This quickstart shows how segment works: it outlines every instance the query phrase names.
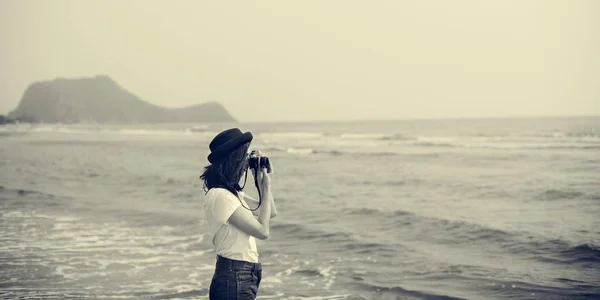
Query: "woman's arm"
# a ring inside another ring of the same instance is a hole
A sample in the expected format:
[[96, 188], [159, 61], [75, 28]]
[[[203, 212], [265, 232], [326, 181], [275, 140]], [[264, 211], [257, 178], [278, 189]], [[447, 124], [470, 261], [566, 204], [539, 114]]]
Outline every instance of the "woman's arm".
[[[258, 200], [253, 198], [247, 194], [245, 193], [243, 194], [244, 200], [245, 200], [250, 203], [252, 203], [253, 204], [249, 206], [251, 207], [255, 207], [258, 206]], [[271, 197], [271, 218], [274, 218], [278, 214], [273, 197]], [[258, 215], [258, 211], [254, 211], [255, 214]], [[264, 199], [262, 205], [261, 203], [261, 208], [263, 204], [264, 205], [264, 201], [267, 199]]]
[[229, 222], [241, 230], [252, 236], [262, 240], [268, 239], [270, 233], [271, 205], [273, 198], [271, 192], [270, 176], [263, 169], [261, 181], [261, 192], [266, 199], [261, 207], [258, 218], [258, 220], [242, 206], [237, 207], [237, 208], [229, 218]]

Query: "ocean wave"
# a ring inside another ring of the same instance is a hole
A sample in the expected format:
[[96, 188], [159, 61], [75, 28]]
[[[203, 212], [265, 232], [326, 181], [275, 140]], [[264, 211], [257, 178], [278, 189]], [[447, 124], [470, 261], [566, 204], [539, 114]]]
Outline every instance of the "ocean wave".
[[271, 226], [273, 230], [281, 232], [287, 235], [293, 236], [304, 240], [325, 239], [333, 243], [335, 242], [350, 241], [351, 237], [349, 233], [339, 232], [328, 232], [314, 229], [310, 229], [305, 225], [290, 223], [278, 223]]
[[549, 189], [535, 196], [536, 201], [537, 200], [565, 200], [576, 199], [586, 195], [582, 192], [573, 190], [567, 190]]
[[341, 140], [374, 141], [420, 141], [424, 140], [431, 141], [460, 141], [483, 142], [550, 142], [565, 141], [591, 143], [600, 143], [600, 134], [591, 132], [555, 133], [521, 133], [491, 134], [481, 133], [461, 135], [437, 136], [417, 135], [413, 136], [402, 133], [376, 132], [348, 132], [344, 133], [322, 132], [274, 132], [264, 132], [257, 134], [262, 137], [277, 138], [313, 139], [320, 140], [325, 138], [329, 141], [337, 139]]
[[302, 276], [313, 277], [324, 277], [324, 274], [319, 271], [321, 270], [315, 269], [301, 269], [294, 272], [294, 273]]
[[429, 140], [438, 141], [455, 141], [490, 142], [552, 142], [563, 141], [595, 143], [600, 143], [600, 134], [589, 132], [582, 132], [580, 133], [537, 133], [531, 134], [523, 133], [501, 134], [488, 134], [482, 133], [461, 135], [435, 136], [419, 135], [413, 136], [402, 133], [349, 133], [335, 134], [321, 133], [322, 135], [334, 138], [337, 137], [344, 139], [376, 140], [393, 141]]
[[315, 154], [327, 154], [335, 156], [342, 155], [348, 155], [369, 156], [395, 156], [400, 154], [400, 153], [385, 151], [380, 152], [376, 152], [370, 151], [371, 152], [359, 151], [350, 151], [328, 150], [315, 150]]
[[317, 153], [314, 149], [310, 148], [295, 148], [275, 147], [265, 147], [263, 151], [262, 149], [261, 151], [266, 153], [264, 154], [267, 154], [270, 152], [284, 152], [294, 154], [313, 154]]
[[161, 293], [160, 294], [152, 293], [136, 293], [133, 295], [140, 298], [138, 299], [175, 299], [194, 298], [208, 295], [209, 291], [207, 288], [200, 289], [185, 291]]
[[415, 138], [401, 134], [387, 134], [389, 135], [385, 135], [382, 137], [378, 138], [378, 140], [387, 141], [397, 141], [412, 140]]
[[434, 138], [418, 137], [417, 139], [405, 141], [396, 145], [424, 147], [449, 148], [466, 148], [485, 149], [508, 150], [587, 150], [600, 149], [600, 141], [597, 143], [582, 143], [577, 141], [544, 143], [545, 142], [511, 141], [505, 141], [485, 142], [466, 139]]
[[[508, 251], [528, 256], [536, 260], [542, 260], [547, 256], [553, 257], [562, 251], [570, 248], [570, 243], [563, 240], [549, 240], [524, 231], [509, 231], [462, 220], [450, 220], [442, 218], [423, 216], [405, 210], [392, 210], [388, 211], [381, 209], [361, 208], [343, 210], [342, 212], [348, 220], [360, 220], [364, 223], [370, 219], [377, 220], [377, 230], [382, 230], [388, 232], [393, 232], [406, 238], [410, 236], [419, 239], [427, 239], [435, 242], [449, 245], [472, 244], [493, 244]], [[578, 251], [589, 250], [584, 254], [594, 255], [598, 253], [585, 248]]]
[[20, 136], [27, 134], [24, 132], [9, 131], [5, 128], [2, 128], [0, 125], [0, 137]]
[[336, 231], [332, 232], [314, 228], [310, 228], [306, 225], [291, 223], [278, 223], [271, 226], [273, 232], [292, 238], [292, 240], [311, 241], [317, 242], [322, 246], [320, 251], [330, 251], [335, 252], [343, 250], [347, 253], [360, 254], [367, 254], [371, 255], [378, 254], [384, 256], [388, 256], [397, 252], [397, 247], [382, 243], [367, 242], [357, 239], [350, 233]]
[[544, 237], [527, 234], [520, 234], [512, 237], [511, 239], [497, 245], [506, 250], [532, 260], [552, 264], [569, 266], [580, 265], [581, 267], [600, 268], [600, 248], [596, 245], [587, 243], [581, 244], [575, 244], [562, 239], [548, 239]]
[[571, 132], [567, 131], [560, 131], [555, 131], [529, 132], [516, 132], [496, 133], [478, 132], [472, 135], [478, 137], [503, 138], [556, 138], [575, 137], [579, 137], [600, 138], [600, 133], [592, 131], [575, 131]]
[[575, 132], [571, 132], [553, 131], [555, 132], [548, 133], [544, 133], [525, 134], [524, 136], [544, 137], [557, 138], [571, 137], [582, 138], [586, 138], [599, 139], [600, 141], [600, 133], [588, 131]]
[[197, 130], [193, 128], [172, 129], [148, 128], [122, 128], [100, 125], [88, 125], [76, 124], [72, 125], [64, 124], [37, 124], [35, 125], [24, 125], [9, 127], [0, 127], [0, 131], [5, 135], [9, 134], [38, 133], [80, 134], [98, 134], [121, 135], [154, 136], [178, 136], [195, 135], [193, 136], [203, 135], [212, 136], [218, 133], [207, 130]]
[[570, 264], [577, 263], [600, 263], [600, 248], [596, 246], [588, 244], [580, 244], [561, 251], [559, 252], [562, 257], [567, 261], [564, 262]]
[[56, 198], [56, 195], [51, 194], [33, 190], [21, 189], [8, 189], [2, 186], [0, 186], [0, 193], [7, 193], [14, 194], [14, 195], [22, 197], [30, 195], [41, 196], [47, 198]]
[[262, 138], [268, 138], [266, 139], [272, 138], [299, 139], [321, 139], [327, 135], [326, 133], [322, 132], [284, 132], [273, 131], [269, 132], [260, 132], [255, 134]]
[[464, 148], [501, 149], [600, 149], [600, 135], [590, 134], [545, 135], [491, 135], [483, 136], [479, 135], [449, 136], [428, 136], [424, 135], [412, 136], [401, 134], [366, 134], [360, 135], [365, 140], [374, 140], [382, 142], [387, 142], [393, 145], [416, 146], [421, 147]]
[[587, 199], [592, 200], [600, 200], [600, 194], [589, 194], [587, 197]]
[[416, 297], [424, 299], [449, 300], [460, 300], [465, 299], [446, 295], [442, 295], [430, 293], [424, 291], [410, 290], [404, 288], [400, 286], [387, 286], [374, 283], [362, 282], [353, 282], [360, 290], [371, 293], [377, 293], [378, 295], [385, 294], [390, 294], [396, 296], [403, 296]]
[[[364, 208], [359, 208], [355, 209], [346, 209], [342, 212], [348, 220], [360, 219], [363, 223], [368, 219], [377, 220], [377, 230], [389, 232], [393, 232], [405, 238], [412, 236], [417, 239], [426, 239], [440, 243], [451, 245], [464, 244], [486, 244], [490, 243], [503, 244], [513, 242], [519, 233], [510, 232], [495, 228], [488, 227], [480, 224], [459, 220], [451, 220], [440, 218], [419, 215], [405, 210], [393, 210], [387, 211], [382, 209]], [[386, 247], [382, 247], [382, 251], [386, 251]]]
[[[392, 146], [429, 148], [452, 149], [482, 149], [505, 150], [595, 150], [600, 149], [600, 144], [596, 145], [585, 145], [581, 144], [575, 145], [529, 145], [507, 144], [480, 144], [460, 143], [425, 141], [414, 141], [406, 142], [406, 141], [401, 144], [397, 144]], [[339, 149], [328, 149], [312, 147], [287, 147], [273, 146], [264, 148], [266, 152], [288, 153], [294, 155], [319, 155], [342, 156], [365, 156], [369, 157], [388, 156], [397, 156], [406, 155], [403, 148], [390, 148], [390, 145], [382, 145], [379, 147], [367, 147], [369, 148], [360, 147], [350, 150], [346, 147], [339, 147]]]
[[[595, 265], [600, 263], [600, 248], [594, 245], [588, 244], [574, 245], [565, 240], [557, 239], [549, 239], [526, 232], [518, 231], [509, 231], [488, 227], [480, 224], [458, 220], [450, 220], [439, 218], [421, 216], [414, 213], [402, 210], [386, 211], [382, 209], [364, 208], [343, 210], [344, 215], [351, 220], [355, 218], [360, 219], [376, 219], [384, 226], [381, 230], [397, 232], [402, 235], [413, 234], [420, 239], [425, 238], [435, 240], [436, 243], [453, 244], [494, 244], [507, 251], [528, 257], [534, 260], [543, 261], [558, 264], [565, 264], [582, 263]], [[387, 248], [382, 245], [382, 249]]]
[[[390, 146], [435, 148], [461, 148], [511, 150], [596, 150], [600, 149], [600, 134], [593, 132], [555, 132], [494, 134], [480, 133], [465, 135], [432, 136], [424, 135], [409, 135], [402, 133], [376, 132], [350, 132], [340, 133], [326, 132], [276, 131], [262, 132], [258, 131], [255, 135], [268, 144], [288, 143], [303, 140], [313, 145], [307, 148], [290, 145], [286, 147], [274, 147], [278, 150], [294, 154], [314, 154], [347, 155], [357, 154], [376, 155], [365, 149], [353, 151], [344, 150], [343, 151], [322, 149], [318, 146], [337, 144], [344, 149], [355, 146], [362, 148], [379, 148], [376, 152], [383, 152], [378, 150], [386, 149]], [[4, 136], [17, 132], [57, 133], [70, 134], [100, 134], [134, 136], [187, 138], [201, 136], [210, 137], [218, 134], [203, 126], [199, 131], [193, 128], [123, 128], [101, 125], [84, 125], [44, 124], [36, 125], [5, 127], [1, 129]], [[394, 151], [384, 151], [388, 154], [398, 154], [399, 148]]]
[[338, 137], [342, 139], [349, 139], [370, 140], [383, 140], [392, 138], [393, 136], [388, 135], [383, 133], [343, 133], [338, 136]]
[[348, 209], [344, 210], [344, 213], [350, 215], [358, 215], [382, 217], [404, 217], [406, 216], [417, 217], [417, 215], [411, 212], [400, 210], [387, 211], [382, 209], [370, 208], [357, 208], [353, 209]]
[[385, 133], [360, 133], [352, 132], [344, 133], [322, 132], [296, 132], [292, 131], [288, 132], [281, 132], [273, 131], [271, 132], [260, 132], [256, 134], [262, 138], [273, 139], [281, 138], [286, 139], [293, 139], [316, 140], [321, 140], [325, 138], [329, 141], [336, 139], [343, 140], [382, 140], [399, 139], [400, 135], [389, 134]]
[[145, 129], [119, 129], [112, 132], [119, 134], [130, 135], [159, 135], [163, 136], [168, 135], [166, 136], [173, 135], [185, 135], [192, 134], [192, 131], [182, 130], [165, 130]]
[[392, 152], [388, 151], [378, 152], [367, 152], [358, 150], [356, 151], [330, 150], [324, 149], [302, 148], [296, 148], [274, 147], [268, 147], [263, 150], [266, 152], [283, 152], [291, 154], [302, 155], [310, 155], [319, 154], [335, 156], [349, 155], [370, 156], [391, 156], [400, 155], [400, 153]]

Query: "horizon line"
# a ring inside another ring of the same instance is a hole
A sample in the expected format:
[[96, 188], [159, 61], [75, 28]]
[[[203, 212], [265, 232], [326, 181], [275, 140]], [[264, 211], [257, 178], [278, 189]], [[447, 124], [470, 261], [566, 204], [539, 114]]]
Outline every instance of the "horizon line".
[[[545, 119], [564, 119], [587, 118], [600, 118], [600, 114], [573, 114], [571, 115], [527, 115], [513, 116], [509, 115], [491, 116], [474, 116], [442, 117], [407, 117], [393, 118], [371, 119], [367, 118], [353, 119], [330, 119], [308, 120], [281, 120], [249, 121], [237, 120], [233, 123], [244, 125], [261, 124], [299, 124], [322, 123], [337, 123], [360, 122], [399, 122], [422, 121], [449, 121], [472, 120], [491, 120], [495, 119], [500, 120], [506, 120]], [[147, 123], [145, 124], [165, 124], [169, 123], [204, 124], [208, 125], [222, 123], [231, 123], [233, 122], [210, 122], [197, 121], [193, 122], [169, 122]], [[3, 117], [8, 115], [0, 113]], [[76, 122], [73, 124], [83, 123], [85, 122]], [[55, 124], [54, 122], [46, 124]], [[106, 124], [112, 124], [110, 121]]]
[[544, 119], [567, 118], [596, 118], [600, 117], [600, 114], [591, 114], [587, 115], [583, 114], [575, 114], [571, 115], [533, 115], [511, 116], [473, 116], [451, 117], [417, 117], [413, 118], [407, 117], [396, 118], [370, 119], [366, 118], [358, 119], [338, 119], [302, 120], [283, 120], [267, 121], [269, 120], [261, 121], [238, 121], [239, 124], [255, 124], [278, 123], [332, 123], [355, 122], [386, 122], [409, 121], [424, 121], [447, 120], [473, 120], [496, 119]]

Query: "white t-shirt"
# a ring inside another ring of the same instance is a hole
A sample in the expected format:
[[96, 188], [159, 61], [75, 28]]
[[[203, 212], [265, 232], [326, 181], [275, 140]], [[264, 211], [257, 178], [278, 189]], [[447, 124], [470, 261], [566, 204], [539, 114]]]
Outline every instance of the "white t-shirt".
[[[255, 238], [247, 234], [228, 222], [229, 218], [237, 208], [241, 206], [241, 200], [245, 207], [249, 207], [244, 198], [243, 192], [239, 192], [239, 198], [227, 190], [222, 188], [212, 188], [207, 192], [204, 206], [204, 210], [207, 222], [213, 235], [213, 243], [216, 254], [231, 259], [258, 263], [258, 253]], [[251, 210], [243, 209], [244, 213], [252, 214]]]

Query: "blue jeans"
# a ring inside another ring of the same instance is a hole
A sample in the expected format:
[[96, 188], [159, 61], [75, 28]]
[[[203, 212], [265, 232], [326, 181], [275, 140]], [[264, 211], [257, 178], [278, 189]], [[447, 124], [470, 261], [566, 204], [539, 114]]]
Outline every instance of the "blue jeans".
[[262, 276], [262, 268], [260, 263], [255, 263], [229, 259], [221, 256], [217, 256], [216, 268], [210, 285], [209, 296], [209, 300], [252, 300], [256, 299], [258, 289]]

